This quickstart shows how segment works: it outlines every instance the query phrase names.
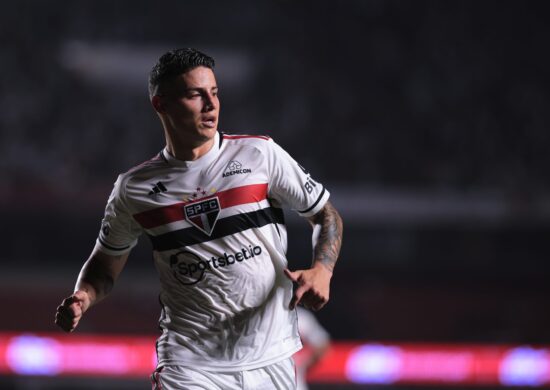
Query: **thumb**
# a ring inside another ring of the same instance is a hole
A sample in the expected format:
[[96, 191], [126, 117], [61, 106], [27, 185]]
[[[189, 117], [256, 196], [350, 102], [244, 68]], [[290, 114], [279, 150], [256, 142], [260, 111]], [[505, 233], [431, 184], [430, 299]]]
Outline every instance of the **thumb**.
[[285, 276], [292, 281], [296, 283], [298, 282], [299, 274], [298, 272], [293, 272], [291, 271], [287, 268], [285, 268], [284, 271]]
[[82, 290], [78, 290], [74, 292], [70, 298], [71, 302], [71, 304], [77, 304], [84, 312], [88, 307], [90, 302], [90, 298], [87, 292]]

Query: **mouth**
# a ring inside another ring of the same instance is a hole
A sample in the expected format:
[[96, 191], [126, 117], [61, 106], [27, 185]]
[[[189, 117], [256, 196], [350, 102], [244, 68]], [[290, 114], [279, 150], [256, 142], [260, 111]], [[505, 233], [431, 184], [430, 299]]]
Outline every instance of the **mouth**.
[[217, 117], [209, 115], [211, 116], [205, 116], [201, 118], [201, 123], [205, 126], [209, 128], [214, 128], [216, 125], [216, 118]]

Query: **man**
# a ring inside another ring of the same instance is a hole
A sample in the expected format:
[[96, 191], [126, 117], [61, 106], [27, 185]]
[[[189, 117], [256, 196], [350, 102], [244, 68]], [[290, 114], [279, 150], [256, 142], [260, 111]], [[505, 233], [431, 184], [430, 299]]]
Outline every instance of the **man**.
[[[341, 245], [342, 221], [328, 200], [329, 192], [268, 137], [220, 134], [217, 130], [220, 105], [212, 58], [194, 49], [179, 49], [163, 54], [152, 70], [149, 79], [150, 100], [163, 126], [167, 146], [156, 157], [119, 176], [108, 202], [96, 246], [80, 272], [74, 293], [63, 301], [56, 314], [56, 323], [66, 331], [73, 331], [86, 311], [110, 292], [140, 234], [145, 231], [152, 242], [155, 262], [161, 281], [160, 301], [162, 305], [160, 324], [162, 333], [157, 342], [158, 368], [152, 376], [154, 389], [295, 389], [294, 365], [291, 357], [301, 346], [297, 330], [295, 306], [301, 304], [317, 311], [329, 300], [329, 285]], [[293, 208], [313, 224], [314, 259], [310, 269], [289, 271], [285, 255], [287, 240], [281, 206]]]

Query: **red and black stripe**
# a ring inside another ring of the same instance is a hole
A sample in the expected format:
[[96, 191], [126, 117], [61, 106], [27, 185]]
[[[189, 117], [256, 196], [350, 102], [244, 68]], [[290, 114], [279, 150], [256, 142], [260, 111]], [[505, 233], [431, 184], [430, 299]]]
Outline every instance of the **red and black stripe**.
[[216, 222], [216, 226], [210, 236], [194, 227], [185, 228], [156, 236], [149, 235], [154, 250], [159, 251], [163, 251], [177, 249], [183, 247], [202, 243], [239, 233], [249, 229], [262, 227], [271, 224], [284, 224], [284, 214], [282, 209], [274, 207], [269, 207], [255, 211], [238, 214], [220, 219]]
[[244, 204], [261, 202], [267, 198], [267, 183], [262, 183], [243, 186], [221, 191], [199, 199], [187, 202], [181, 202], [135, 214], [133, 217], [144, 229], [149, 229], [164, 225], [181, 220], [185, 220], [184, 206], [193, 203], [202, 199], [208, 199], [217, 196], [220, 202], [220, 206], [222, 209]]

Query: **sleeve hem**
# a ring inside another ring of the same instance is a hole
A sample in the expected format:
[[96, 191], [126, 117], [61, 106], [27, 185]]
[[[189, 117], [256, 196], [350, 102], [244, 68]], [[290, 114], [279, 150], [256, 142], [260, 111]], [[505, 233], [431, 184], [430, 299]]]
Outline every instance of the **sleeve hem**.
[[133, 242], [126, 246], [118, 248], [110, 246], [107, 244], [102, 242], [100, 238], [97, 238], [94, 250], [97, 250], [108, 255], [117, 256], [122, 255], [131, 251], [132, 248], [137, 244], [137, 240], [134, 240]]
[[309, 217], [314, 215], [324, 207], [330, 196], [330, 193], [323, 186], [323, 190], [316, 201], [309, 208], [303, 211], [297, 211], [300, 216], [305, 217]]

